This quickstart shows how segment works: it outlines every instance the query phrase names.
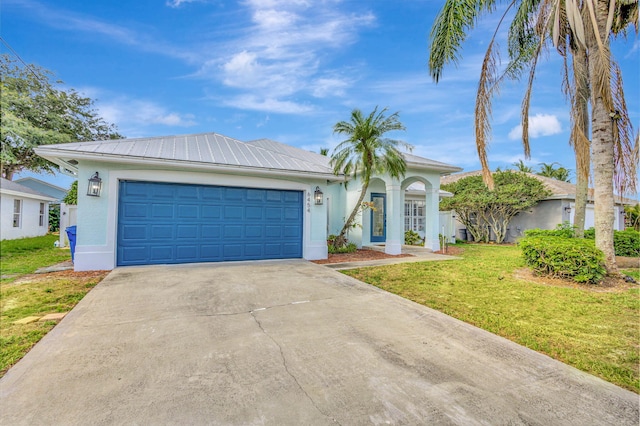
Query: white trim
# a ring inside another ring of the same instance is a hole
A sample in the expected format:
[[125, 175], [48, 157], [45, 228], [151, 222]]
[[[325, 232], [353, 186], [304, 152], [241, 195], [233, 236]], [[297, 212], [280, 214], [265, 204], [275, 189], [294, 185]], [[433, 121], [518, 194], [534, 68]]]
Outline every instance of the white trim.
[[19, 191], [15, 191], [7, 189], [0, 189], [0, 193], [8, 195], [17, 197], [33, 199], [48, 202], [54, 202], [58, 200], [51, 197], [45, 196], [41, 196], [25, 192]]

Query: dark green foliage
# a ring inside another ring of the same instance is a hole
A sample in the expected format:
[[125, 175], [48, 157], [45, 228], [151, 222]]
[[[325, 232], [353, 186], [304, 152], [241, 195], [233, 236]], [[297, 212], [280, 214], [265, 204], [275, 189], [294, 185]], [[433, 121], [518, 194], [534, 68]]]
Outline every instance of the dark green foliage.
[[36, 172], [54, 172], [55, 165], [34, 153], [34, 148], [43, 145], [93, 140], [116, 139], [123, 137], [116, 132], [115, 126], [104, 121], [95, 110], [93, 100], [82, 96], [73, 89], [61, 90], [61, 82], [56, 80], [51, 72], [31, 63], [28, 68], [6, 55], [0, 55], [0, 124], [1, 128], [0, 135], [1, 146], [0, 155], [3, 177], [11, 180], [14, 173], [24, 170], [30, 170]]
[[556, 229], [552, 230], [545, 230], [537, 228], [533, 229], [525, 230], [524, 235], [528, 237], [537, 236], [549, 236], [569, 238], [575, 238], [575, 229], [567, 222], [560, 225], [557, 225]]
[[422, 239], [418, 233], [412, 230], [408, 230], [410, 231], [405, 231], [404, 240], [405, 238], [405, 244], [410, 245], [416, 245], [420, 243], [422, 243]]
[[59, 230], [60, 222], [60, 204], [51, 204], [49, 207], [49, 232], [55, 232]]
[[[640, 257], [640, 232], [630, 228], [624, 231], [614, 231], [614, 247], [616, 256], [635, 257]], [[595, 230], [592, 228], [588, 230], [585, 230], [584, 237], [590, 239], [595, 239]]]
[[346, 253], [352, 253], [357, 251], [357, 247], [355, 243], [351, 243], [347, 241], [346, 243], [342, 245], [336, 246], [335, 242], [338, 236], [332, 234], [327, 237], [328, 252], [331, 254]]
[[500, 243], [504, 241], [510, 220], [517, 214], [530, 208], [549, 195], [550, 193], [539, 180], [520, 172], [505, 171], [494, 173], [495, 190], [489, 190], [484, 183], [480, 175], [467, 177], [446, 185], [442, 185], [442, 189], [454, 193], [453, 197], [443, 199], [440, 204], [441, 211], [455, 210], [458, 215], [458, 219], [464, 224], [474, 240], [488, 242], [491, 228], [496, 237], [496, 242]]
[[[640, 232], [630, 229], [623, 231], [614, 230], [614, 247], [616, 256], [635, 257], [640, 257]], [[574, 238], [575, 234], [574, 229], [567, 223], [562, 225], [558, 225], [556, 229], [552, 230], [532, 229], [524, 232], [526, 237], [532, 237], [536, 236], [545, 237], [551, 237]], [[591, 228], [584, 231], [584, 239], [595, 240], [595, 230]]]
[[593, 240], [552, 236], [528, 236], [519, 241], [523, 256], [528, 266], [538, 273], [563, 278], [568, 278], [581, 283], [597, 283], [607, 274], [604, 265], [604, 254], [596, 248]]
[[78, 182], [77, 180], [72, 183], [72, 184], [64, 199], [61, 201], [65, 203], [65, 204], [72, 205], [77, 205], [77, 194]]

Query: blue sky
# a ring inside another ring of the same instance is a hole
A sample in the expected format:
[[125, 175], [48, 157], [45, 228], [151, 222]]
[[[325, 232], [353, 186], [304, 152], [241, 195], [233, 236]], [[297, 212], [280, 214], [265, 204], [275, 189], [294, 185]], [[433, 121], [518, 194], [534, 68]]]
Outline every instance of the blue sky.
[[[479, 169], [473, 127], [474, 100], [482, 58], [499, 16], [483, 18], [464, 45], [459, 66], [450, 65], [437, 85], [431, 80], [428, 70], [428, 35], [434, 18], [444, 2], [425, 0], [382, 1], [348, 0], [259, 0], [237, 1], [207, 0], [107, 1], [64, 0], [2, 0], [2, 37], [24, 60], [52, 71], [69, 86], [96, 100], [96, 108], [105, 119], [116, 124], [120, 133], [130, 138], [135, 137], [215, 132], [241, 140], [268, 138], [316, 152], [323, 147], [333, 148], [342, 138], [332, 133], [334, 123], [348, 119], [353, 107], [368, 113], [377, 105], [398, 112], [407, 130], [390, 136], [414, 145], [414, 154], [460, 166], [467, 171]], [[556, 51], [550, 51], [538, 71], [530, 114], [532, 159], [525, 162], [535, 168], [542, 162], [557, 162], [570, 169], [575, 168], [572, 152], [568, 144], [570, 122], [567, 102], [561, 92], [561, 61]], [[518, 128], [525, 81], [507, 83], [494, 103], [493, 130], [489, 156], [491, 167], [505, 167], [523, 157]], [[640, 125], [640, 50], [637, 35], [632, 32], [627, 39], [614, 42], [613, 53], [623, 69], [628, 106], [636, 131]], [[44, 175], [42, 179], [66, 188], [73, 181], [69, 177]], [[9, 53], [3, 44], [0, 52]]]

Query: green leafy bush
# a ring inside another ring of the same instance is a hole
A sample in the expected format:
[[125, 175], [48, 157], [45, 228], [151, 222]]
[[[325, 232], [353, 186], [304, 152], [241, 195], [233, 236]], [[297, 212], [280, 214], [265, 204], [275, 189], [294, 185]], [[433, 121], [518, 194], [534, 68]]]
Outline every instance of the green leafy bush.
[[[635, 257], [640, 257], [640, 232], [630, 228], [624, 231], [614, 231], [614, 247], [616, 256]], [[592, 228], [585, 230], [584, 237], [588, 239], [595, 239], [595, 230]]]
[[528, 236], [522, 239], [518, 243], [528, 266], [538, 273], [563, 278], [569, 278], [581, 283], [597, 283], [607, 274], [604, 265], [604, 254], [596, 248], [593, 240], [587, 239], [569, 238], [554, 236], [537, 236]]
[[410, 245], [416, 245], [420, 243], [422, 243], [422, 239], [418, 233], [412, 230], [407, 230], [409, 231], [405, 231], [404, 237], [405, 241], [405, 244]]
[[556, 229], [550, 230], [545, 230], [537, 228], [533, 229], [525, 230], [524, 235], [528, 237], [531, 236], [551, 236], [558, 237], [571, 238], [575, 237], [575, 228], [568, 223], [567, 221], [562, 224], [557, 225]]
[[347, 253], [352, 253], [356, 251], [357, 247], [355, 243], [348, 243], [345, 245], [336, 248], [334, 243], [338, 236], [332, 234], [328, 236], [327, 241], [328, 251], [330, 254]]
[[[640, 232], [630, 228], [623, 231], [614, 230], [614, 248], [616, 256], [636, 257], [640, 257]], [[532, 237], [536, 236], [545, 237], [550, 237], [575, 238], [574, 228], [566, 222], [564, 224], [558, 225], [556, 229], [552, 230], [532, 229], [524, 231], [525, 237]], [[591, 228], [584, 231], [584, 239], [595, 240], [595, 230]]]

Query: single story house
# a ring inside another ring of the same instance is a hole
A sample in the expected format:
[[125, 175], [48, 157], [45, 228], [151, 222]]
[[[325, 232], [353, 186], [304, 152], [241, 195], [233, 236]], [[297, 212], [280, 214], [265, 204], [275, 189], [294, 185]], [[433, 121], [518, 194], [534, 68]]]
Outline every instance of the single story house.
[[[327, 259], [327, 235], [338, 233], [360, 194], [362, 184], [356, 179], [333, 174], [328, 157], [266, 139], [245, 142], [215, 133], [85, 142], [41, 146], [36, 149], [37, 154], [59, 165], [63, 172], [74, 174], [78, 179], [77, 241], [75, 259], [75, 270], [108, 270], [117, 266], [290, 258]], [[425, 224], [425, 246], [438, 249], [438, 209], [440, 176], [462, 170], [458, 167], [405, 153], [407, 171], [403, 180], [384, 175], [372, 177], [365, 199], [376, 204], [377, 209], [365, 211], [359, 219], [359, 226], [350, 231], [349, 239], [359, 245], [384, 244], [386, 253], [399, 254], [404, 240], [404, 215], [405, 189], [415, 182], [423, 183], [422, 199], [428, 220]]]
[[15, 182], [0, 177], [0, 239], [4, 240], [8, 240], [45, 235], [48, 231], [49, 225], [49, 203], [56, 202], [56, 199], [52, 197]]
[[[554, 229], [559, 225], [567, 222], [573, 226], [575, 214], [575, 202], [576, 184], [530, 173], [526, 174], [537, 179], [551, 192], [550, 196], [541, 201], [535, 206], [529, 210], [516, 215], [509, 224], [506, 242], [514, 242], [524, 235], [525, 230], [537, 228], [542, 229]], [[624, 217], [624, 205], [634, 204], [633, 200], [617, 198], [614, 208], [615, 213], [614, 230], [625, 230]], [[590, 190], [586, 209], [585, 222], [585, 230], [594, 227], [594, 217], [593, 190]], [[441, 185], [445, 185], [469, 176], [482, 175], [480, 170], [454, 174], [444, 177], [441, 181]], [[456, 221], [456, 234], [461, 238], [466, 234], [466, 227], [461, 223]], [[464, 228], [465, 232], [461, 232]]]
[[13, 180], [14, 182], [32, 189], [42, 194], [47, 195], [57, 200], [53, 203], [58, 204], [62, 202], [68, 192], [68, 190], [33, 177], [27, 177]]

